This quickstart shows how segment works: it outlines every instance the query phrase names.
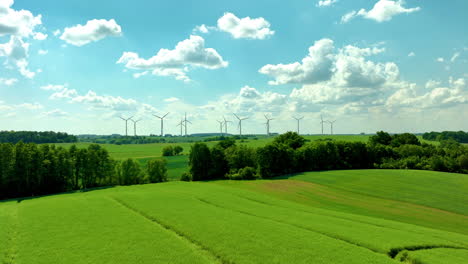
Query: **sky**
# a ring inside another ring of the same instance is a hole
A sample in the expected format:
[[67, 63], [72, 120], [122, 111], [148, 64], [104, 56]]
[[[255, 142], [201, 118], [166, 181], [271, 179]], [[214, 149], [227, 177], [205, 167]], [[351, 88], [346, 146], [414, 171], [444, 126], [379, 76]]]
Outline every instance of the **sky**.
[[[334, 122], [335, 134], [372, 133], [383, 130], [395, 133], [453, 130], [468, 130], [468, 15], [468, 0], [441, 1], [433, 0], [293, 0], [225, 1], [215, 0], [191, 1], [57, 0], [0, 0], [0, 130], [61, 131], [76, 134], [125, 134], [125, 123], [119, 117], [141, 119], [137, 127], [139, 135], [160, 134], [160, 121], [154, 116], [167, 114], [164, 133], [180, 134], [177, 125], [186, 111], [189, 133], [219, 132], [219, 120], [228, 119], [228, 133], [238, 133], [235, 113], [240, 117], [248, 117], [242, 124], [243, 134], [266, 133], [265, 116], [271, 119], [270, 132], [296, 131], [297, 122], [293, 117], [302, 117], [300, 133], [321, 134], [320, 118]], [[325, 133], [330, 133], [330, 125], [325, 123]], [[129, 121], [129, 131], [133, 132], [133, 124]]]

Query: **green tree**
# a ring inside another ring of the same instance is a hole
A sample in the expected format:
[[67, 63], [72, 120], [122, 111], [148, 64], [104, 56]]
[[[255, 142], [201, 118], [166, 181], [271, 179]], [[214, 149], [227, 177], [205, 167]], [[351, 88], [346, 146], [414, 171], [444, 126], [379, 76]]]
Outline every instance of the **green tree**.
[[139, 163], [130, 158], [126, 160], [121, 162], [117, 168], [117, 172], [119, 179], [119, 184], [122, 185], [127, 185], [138, 184], [143, 183], [143, 176], [144, 176], [140, 166]]
[[372, 145], [380, 144], [385, 145], [390, 145], [391, 141], [392, 141], [392, 137], [389, 133], [382, 131], [378, 131], [376, 134], [376, 135], [370, 137], [369, 139], [369, 143]]
[[304, 138], [295, 132], [289, 132], [282, 134], [275, 138], [273, 142], [280, 144], [284, 144], [293, 149], [297, 149], [301, 147], [305, 144], [305, 138]]
[[181, 146], [177, 145], [178, 146], [174, 146], [173, 151], [174, 155], [179, 155], [183, 152], [183, 148]]
[[147, 164], [147, 173], [149, 178], [149, 182], [152, 183], [162, 182], [167, 181], [167, 166], [166, 168], [167, 163], [165, 159], [152, 159], [154, 160], [149, 160]]
[[207, 180], [211, 179], [211, 169], [212, 163], [210, 150], [205, 143], [197, 142], [191, 146], [189, 157], [189, 166], [190, 172], [193, 181]]
[[162, 156], [174, 156], [174, 149], [173, 147], [169, 145], [170, 146], [165, 146], [162, 150]]

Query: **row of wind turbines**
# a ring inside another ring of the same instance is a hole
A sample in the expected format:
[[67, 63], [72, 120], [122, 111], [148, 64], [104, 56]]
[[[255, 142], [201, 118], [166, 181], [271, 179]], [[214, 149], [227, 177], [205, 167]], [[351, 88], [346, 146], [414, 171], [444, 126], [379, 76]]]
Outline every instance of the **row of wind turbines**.
[[[177, 125], [180, 129], [180, 136], [188, 136], [187, 131], [187, 124], [192, 124], [192, 122], [187, 119], [187, 112], [181, 119], [181, 120]], [[128, 136], [128, 121], [132, 121], [134, 128], [134, 136], [137, 136], [137, 123], [143, 119], [134, 120], [133, 117], [125, 118], [121, 116], [119, 118], [125, 122], [125, 136]], [[228, 121], [224, 115], [222, 120], [216, 120], [219, 124], [220, 134], [223, 135], [223, 127], [224, 129], [224, 134], [227, 135], [228, 133], [228, 123], [233, 123], [229, 119]], [[336, 120], [331, 121], [329, 120], [323, 120], [323, 117], [321, 115], [321, 122], [320, 120], [322, 135], [324, 134], [324, 123], [329, 123], [331, 135], [333, 135], [333, 126]], [[160, 125], [161, 130], [160, 135], [164, 137], [164, 121], [165, 117], [169, 114], [169, 112], [160, 116], [153, 113], [153, 116], [160, 119], [161, 124]], [[232, 114], [238, 119], [238, 123], [239, 135], [242, 136], [242, 121], [249, 119], [249, 117], [240, 117], [234, 113]], [[266, 135], [270, 137], [270, 121], [274, 120], [274, 118], [268, 117], [265, 113], [264, 116], [267, 122], [263, 124], [266, 125]], [[298, 117], [294, 116], [293, 117], [297, 122], [297, 133], [300, 134], [300, 122], [305, 116]]]

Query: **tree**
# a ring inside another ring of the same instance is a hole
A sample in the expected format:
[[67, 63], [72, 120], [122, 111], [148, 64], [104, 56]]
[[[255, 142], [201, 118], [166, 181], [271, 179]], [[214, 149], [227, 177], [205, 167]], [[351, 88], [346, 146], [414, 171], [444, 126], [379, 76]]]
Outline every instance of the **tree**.
[[173, 150], [174, 155], [179, 155], [183, 152], [183, 148], [180, 146], [178, 145], [174, 147]]
[[162, 156], [174, 156], [174, 149], [173, 147], [169, 145], [170, 146], [165, 146], [162, 150]]
[[257, 157], [260, 177], [265, 178], [269, 178], [280, 175], [290, 173], [293, 171], [294, 163], [293, 165], [294, 150], [287, 145], [275, 143], [271, 143], [257, 150]]
[[191, 150], [189, 156], [189, 165], [190, 173], [192, 176], [192, 180], [195, 181], [206, 180], [211, 179], [210, 175], [212, 163], [211, 158], [211, 154], [209, 149], [205, 143], [197, 142], [191, 146]]
[[212, 163], [211, 172], [211, 178], [215, 179], [218, 178], [224, 178], [225, 176], [229, 171], [229, 165], [227, 159], [226, 161], [226, 157], [224, 149], [218, 145], [215, 145], [210, 151]]
[[119, 177], [119, 184], [122, 185], [127, 185], [138, 184], [143, 183], [143, 174], [139, 164], [135, 161], [134, 160], [130, 158], [120, 163], [117, 167], [117, 173]]
[[369, 143], [372, 145], [380, 144], [385, 145], [390, 145], [392, 138], [390, 134], [386, 132], [382, 131], [380, 131], [376, 133], [376, 135], [370, 137], [369, 139]]
[[420, 145], [420, 143], [417, 137], [414, 135], [410, 133], [405, 133], [401, 134], [396, 134], [392, 136], [391, 145], [394, 147], [398, 147], [402, 145], [408, 144], [415, 145]]
[[150, 183], [154, 183], [167, 181], [167, 169], [166, 164], [167, 166], [167, 161], [164, 159], [152, 159], [154, 160], [149, 160], [147, 163], [147, 172], [149, 180]]
[[275, 138], [273, 142], [280, 144], [284, 144], [293, 149], [297, 149], [304, 145], [305, 143], [305, 138], [304, 138], [295, 132], [289, 132], [282, 134]]

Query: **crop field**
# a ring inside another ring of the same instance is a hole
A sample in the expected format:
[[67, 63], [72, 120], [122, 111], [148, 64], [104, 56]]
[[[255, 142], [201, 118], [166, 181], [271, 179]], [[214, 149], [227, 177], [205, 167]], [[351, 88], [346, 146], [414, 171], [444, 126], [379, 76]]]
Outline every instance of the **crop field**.
[[[363, 170], [358, 171], [338, 171], [305, 173], [274, 180], [194, 182], [175, 182], [110, 188], [86, 192], [56, 195], [20, 200], [0, 201], [0, 244], [5, 246], [0, 247], [0, 263], [382, 263], [459, 264], [468, 258], [468, 175], [418, 171]], [[393, 196], [395, 191], [406, 195]]]

